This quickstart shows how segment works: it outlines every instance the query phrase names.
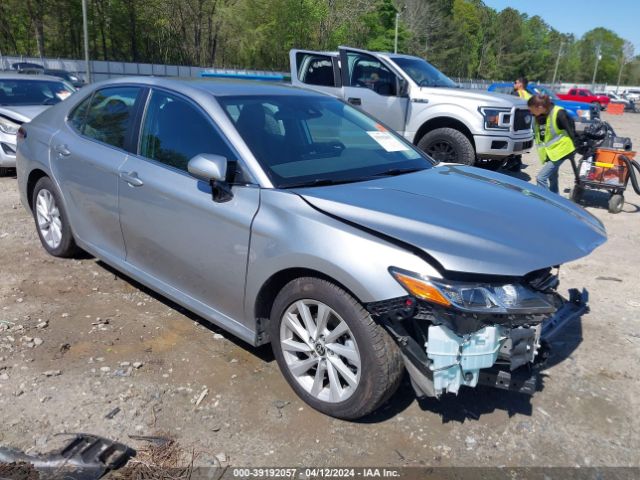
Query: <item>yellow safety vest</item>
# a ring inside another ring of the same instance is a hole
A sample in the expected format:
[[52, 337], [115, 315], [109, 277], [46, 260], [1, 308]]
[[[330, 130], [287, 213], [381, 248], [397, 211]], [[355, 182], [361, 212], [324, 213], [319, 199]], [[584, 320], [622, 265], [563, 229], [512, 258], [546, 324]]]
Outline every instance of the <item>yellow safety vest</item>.
[[561, 130], [557, 124], [557, 116], [559, 111], [563, 109], [562, 107], [554, 106], [551, 111], [546, 120], [545, 138], [546, 142], [541, 142], [539, 125], [534, 121], [534, 130], [535, 140], [540, 161], [544, 163], [548, 160], [555, 162], [575, 151], [575, 146], [565, 130]]
[[526, 101], [533, 96], [533, 95], [526, 90], [524, 89], [520, 90], [518, 90], [518, 94], [520, 98], [524, 99]]

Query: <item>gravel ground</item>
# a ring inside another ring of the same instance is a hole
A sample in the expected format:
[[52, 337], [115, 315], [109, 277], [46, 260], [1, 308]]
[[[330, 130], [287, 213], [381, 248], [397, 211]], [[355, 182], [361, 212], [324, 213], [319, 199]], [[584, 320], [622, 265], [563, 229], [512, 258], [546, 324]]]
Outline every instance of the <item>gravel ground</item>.
[[[19, 202], [15, 178], [2, 177], [0, 187], [0, 443], [33, 452], [49, 450], [57, 432], [92, 432], [139, 447], [128, 435], [167, 434], [226, 465], [243, 466], [364, 466], [374, 464], [380, 466], [640, 466], [640, 294], [637, 287], [640, 252], [640, 200], [629, 190], [624, 211], [616, 216], [606, 212], [606, 196], [599, 194], [586, 195], [586, 207], [606, 224], [610, 241], [587, 258], [563, 266], [561, 274], [562, 288], [588, 288], [591, 298], [591, 312], [569, 326], [555, 341], [551, 364], [544, 374], [543, 389], [531, 397], [489, 389], [463, 389], [458, 396], [416, 401], [407, 382], [381, 411], [359, 422], [346, 422], [323, 416], [300, 402], [281, 376], [269, 348], [254, 349], [89, 257], [72, 260], [56, 259], [46, 254], [36, 235], [33, 220]], [[630, 136], [640, 147], [640, 115], [605, 116], [623, 136]], [[535, 154], [528, 154], [522, 178], [534, 177], [539, 166]], [[569, 165], [562, 167], [561, 186], [566, 197], [573, 178]]]

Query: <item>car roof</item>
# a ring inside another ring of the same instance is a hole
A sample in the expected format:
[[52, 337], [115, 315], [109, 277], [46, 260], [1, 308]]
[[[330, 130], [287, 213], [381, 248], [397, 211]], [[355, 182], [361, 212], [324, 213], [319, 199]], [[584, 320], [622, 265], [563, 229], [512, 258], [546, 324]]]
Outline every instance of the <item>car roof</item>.
[[44, 81], [48, 81], [63, 82], [62, 78], [41, 74], [22, 74], [14, 72], [4, 72], [0, 71], [0, 80], [27, 80]]
[[132, 83], [152, 87], [163, 87], [179, 91], [191, 91], [195, 90], [207, 92], [217, 97], [230, 96], [244, 96], [248, 95], [255, 96], [268, 95], [266, 96], [289, 95], [312, 96], [320, 97], [328, 95], [319, 92], [291, 86], [287, 84], [270, 82], [235, 79], [216, 79], [210, 78], [150, 77], [125, 77], [103, 81], [96, 84], [96, 88], [103, 88], [107, 86]]

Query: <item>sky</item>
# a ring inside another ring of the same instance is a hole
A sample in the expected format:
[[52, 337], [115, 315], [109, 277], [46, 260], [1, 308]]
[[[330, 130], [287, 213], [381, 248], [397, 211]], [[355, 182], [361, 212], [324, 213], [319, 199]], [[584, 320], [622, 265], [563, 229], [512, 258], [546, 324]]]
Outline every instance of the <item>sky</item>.
[[578, 38], [588, 31], [598, 27], [603, 27], [614, 31], [621, 37], [633, 43], [635, 48], [635, 55], [640, 55], [640, 0], [529, 0], [525, 1], [489, 0], [484, 0], [484, 4], [500, 12], [508, 6], [531, 16], [538, 15], [548, 24], [562, 33], [574, 33]]

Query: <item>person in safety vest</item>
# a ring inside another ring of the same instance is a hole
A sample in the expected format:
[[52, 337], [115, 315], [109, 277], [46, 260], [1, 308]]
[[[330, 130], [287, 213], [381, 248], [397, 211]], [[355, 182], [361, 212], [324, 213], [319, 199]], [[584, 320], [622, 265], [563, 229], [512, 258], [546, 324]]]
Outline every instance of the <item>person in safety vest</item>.
[[518, 77], [514, 82], [514, 90], [517, 95], [523, 100], [528, 101], [533, 95], [526, 90], [528, 84], [528, 80], [524, 77]]
[[575, 152], [575, 135], [573, 123], [566, 112], [562, 107], [555, 106], [548, 95], [533, 95], [527, 102], [530, 111], [534, 117], [534, 136], [539, 158], [543, 165], [536, 179], [539, 186], [546, 188], [555, 193], [559, 193], [558, 184], [558, 171], [564, 160], [573, 156]]

